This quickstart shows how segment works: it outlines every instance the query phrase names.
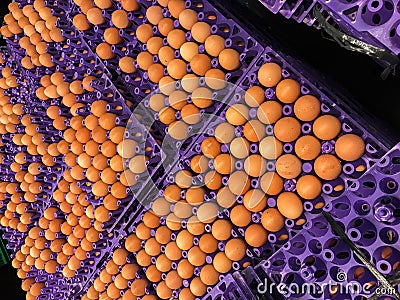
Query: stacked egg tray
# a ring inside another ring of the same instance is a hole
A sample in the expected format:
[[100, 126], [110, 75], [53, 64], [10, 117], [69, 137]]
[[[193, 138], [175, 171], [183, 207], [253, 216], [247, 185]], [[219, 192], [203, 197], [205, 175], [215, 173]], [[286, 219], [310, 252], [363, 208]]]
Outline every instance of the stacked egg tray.
[[[326, 219], [322, 216], [316, 216], [305, 225], [305, 229], [300, 232], [278, 252], [255, 267], [258, 283], [252, 283], [255, 288], [259, 282], [268, 282], [277, 285], [281, 283], [288, 287], [291, 283], [301, 287], [305, 283], [314, 283], [318, 286], [325, 282], [331, 282], [331, 291], [328, 286], [321, 290], [317, 289], [317, 293], [306, 295], [301, 292], [294, 294], [288, 293], [284, 295], [286, 299], [344, 299], [359, 299], [370, 296], [376, 291], [382, 299], [394, 299], [390, 290], [382, 288], [375, 277], [367, 268], [354, 254], [346, 243], [337, 235], [333, 231]], [[398, 216], [399, 204], [400, 165], [399, 163], [400, 149], [398, 144], [381, 161], [376, 164], [350, 187], [347, 192], [339, 197], [323, 196], [330, 202], [322, 209], [331, 214], [334, 219], [342, 228], [351, 241], [357, 246], [372, 264], [376, 266], [377, 270], [386, 277], [392, 276], [398, 269], [400, 258], [400, 253], [396, 245], [398, 243], [400, 218]], [[350, 285], [359, 289], [360, 293], [351, 293]], [[398, 286], [393, 286], [398, 292]]]
[[[362, 137], [366, 145], [366, 150], [362, 157], [355, 161], [345, 163], [340, 177], [331, 181], [323, 179], [322, 195], [312, 200], [304, 200], [304, 207], [305, 212], [295, 220], [286, 219], [284, 228], [277, 232], [268, 233], [268, 243], [260, 247], [249, 247], [248, 256], [266, 258], [282, 247], [286, 241], [298, 233], [302, 229], [307, 218], [320, 214], [325, 200], [324, 196], [337, 197], [343, 194], [361, 176], [384, 156], [388, 149], [384, 141], [372, 127], [367, 130], [368, 126], [357, 118], [355, 111], [332, 94], [328, 96], [328, 92], [323, 92], [312, 83], [304, 72], [300, 73], [282, 56], [268, 47], [257, 60], [244, 79], [238, 83], [238, 87], [234, 93], [224, 100], [224, 108], [240, 103], [244, 103], [243, 99], [245, 91], [252, 86], [260, 85], [257, 79], [257, 72], [262, 64], [274, 62], [282, 66], [283, 78], [289, 78], [294, 79], [301, 83], [301, 91], [303, 95], [312, 95], [321, 100], [321, 115], [332, 115], [340, 119], [342, 128], [342, 134], [354, 134]], [[226, 111], [222, 110], [210, 122], [206, 131], [184, 142], [178, 152], [181, 158], [178, 162], [168, 173], [164, 181], [158, 179], [157, 186], [160, 192], [154, 193], [153, 199], [164, 196], [167, 187], [174, 184], [176, 173], [185, 170], [191, 171], [191, 160], [196, 156], [203, 154], [201, 144], [204, 140], [213, 137], [218, 126], [226, 122]], [[205, 200], [215, 200], [217, 192], [204, 185], [206, 172], [194, 177], [193, 185], [198, 185], [205, 189]], [[322, 142], [321, 154], [334, 154], [335, 139]], [[309, 175], [315, 175], [313, 168], [315, 160], [304, 162], [300, 176]], [[283, 192], [292, 192], [296, 190], [296, 179], [285, 179], [283, 185]], [[283, 117], [295, 117], [292, 104], [288, 104], [282, 107]], [[295, 154], [295, 143], [283, 143], [283, 154]], [[302, 122], [302, 135], [312, 134], [313, 122]], [[245, 159], [236, 159], [233, 171], [244, 171]], [[218, 219], [230, 218], [230, 209], [224, 208], [218, 212]], [[260, 177], [251, 177], [250, 188], [255, 189], [260, 188]], [[272, 159], [266, 163], [266, 172], [273, 172], [276, 167], [276, 160]], [[250, 143], [250, 154], [260, 154], [259, 143]], [[261, 212], [253, 212], [251, 218], [253, 223], [261, 223]], [[247, 226], [242, 227], [238, 226], [233, 231], [235, 235], [243, 237]], [[277, 195], [268, 197], [267, 207], [276, 207]], [[275, 88], [266, 89], [266, 99], [275, 99]], [[235, 131], [235, 137], [243, 137], [243, 126], [236, 126]], [[272, 136], [274, 131], [273, 125], [267, 125], [266, 130], [266, 136]], [[222, 144], [221, 154], [229, 154], [229, 144]], [[222, 186], [228, 187], [229, 175], [222, 175]], [[210, 171], [216, 171], [211, 158], [208, 165]], [[243, 196], [238, 196], [236, 200], [238, 204], [243, 204]], [[255, 111], [249, 110], [250, 117], [256, 115]], [[180, 197], [184, 197], [187, 190], [182, 190]]]
[[258, 0], [268, 9], [275, 14], [279, 13], [288, 19], [293, 19], [298, 22], [302, 22], [310, 26], [320, 27], [313, 13], [314, 5], [320, 5], [320, 10], [326, 20], [331, 24], [335, 25], [348, 34], [363, 41], [373, 45], [387, 50], [396, 55], [400, 52], [400, 48], [399, 39], [400, 35], [398, 26], [399, 22], [398, 1], [385, 0], [333, 1], [320, 1], [312, 0], [290, 1]]
[[[21, 197], [19, 201], [26, 203], [24, 213], [30, 215], [25, 227], [14, 229], [10, 227], [5, 227], [3, 237], [8, 241], [6, 248], [10, 250], [13, 259], [20, 250], [28, 236], [27, 230], [38, 226], [39, 219], [42, 218], [47, 208], [55, 208], [57, 203], [51, 198], [62, 176], [62, 171], [65, 167], [63, 160], [55, 157], [55, 164], [51, 166], [42, 165], [40, 156], [34, 155], [27, 155], [23, 157], [27, 164], [21, 164], [21, 170], [27, 170], [30, 163], [38, 163], [38, 174], [34, 176], [34, 180], [41, 183], [41, 191], [36, 193], [28, 203], [21, 194], [22, 190], [16, 189], [15, 194], [11, 192], [3, 194], [5, 198], [2, 202], [1, 212], [3, 213], [8, 204], [12, 204], [11, 196]], [[48, 103], [39, 100], [32, 91], [38, 87], [36, 77], [19, 77], [25, 79], [17, 89], [13, 89], [9, 95], [11, 104], [22, 103], [25, 113], [32, 115], [31, 122], [38, 125], [37, 132], [44, 135], [43, 142], [54, 142], [59, 140], [63, 135], [50, 124], [42, 124], [46, 117], [46, 109], [51, 105], [60, 104], [55, 100]], [[83, 269], [73, 278], [65, 278], [60, 269], [51, 274], [32, 266], [26, 274], [26, 278], [33, 278], [35, 282], [45, 284], [39, 299], [48, 299], [54, 297], [65, 298], [72, 290], [74, 294], [78, 285], [86, 281], [86, 277], [90, 269]], [[16, 161], [15, 156], [20, 152], [26, 152], [26, 146], [21, 146], [14, 144], [13, 135], [3, 135], [2, 139], [8, 138], [4, 146], [12, 146], [5, 149], [2, 161], [2, 173], [8, 175], [2, 175], [2, 181], [8, 181], [16, 183], [16, 173], [10, 169], [10, 164]], [[96, 250], [89, 254], [84, 266], [94, 264], [98, 256], [104, 255], [110, 246], [110, 235], [94, 245]], [[19, 61], [12, 52], [2, 48], [3, 59], [7, 59], [7, 65], [13, 69], [13, 75], [21, 75], [21, 66], [15, 66], [15, 61]], [[24, 128], [16, 126], [17, 133], [25, 133]], [[56, 239], [65, 238], [64, 234], [56, 234]], [[54, 216], [58, 219], [64, 216], [59, 212]], [[52, 244], [48, 241], [43, 247], [50, 248]], [[20, 213], [14, 213], [13, 217], [21, 217]], [[44, 230], [39, 235], [44, 237]], [[51, 259], [57, 258], [53, 253]]]
[[[134, 34], [139, 26], [145, 24], [147, 20], [145, 14], [148, 7], [154, 5], [154, 1], [140, 1], [140, 10], [128, 13], [129, 26], [119, 31], [123, 41], [117, 45], [112, 45], [111, 50], [116, 56], [108, 59], [99, 59], [106, 69], [105, 73], [112, 79], [116, 87], [124, 89], [123, 95], [127, 100], [126, 94], [133, 95], [133, 105], [129, 108], [140, 115], [140, 122], [150, 128], [151, 134], [155, 139], [163, 141], [168, 137], [168, 142], [164, 144], [163, 151], [174, 154], [177, 148], [181, 148], [182, 142], [171, 137], [168, 133], [168, 126], [159, 121], [158, 114], [149, 107], [148, 99], [151, 92], [157, 91], [158, 85], [150, 80], [147, 72], [141, 68], [135, 63], [136, 71], [132, 74], [124, 73], [119, 65], [119, 61], [127, 56], [135, 56], [141, 52], [147, 51], [147, 45], [139, 40]], [[211, 26], [211, 33], [219, 35], [226, 39], [225, 46], [236, 50], [240, 53], [240, 67], [233, 71], [226, 72], [225, 80], [230, 83], [236, 83], [241, 80], [259, 55], [263, 48], [255, 39], [231, 18], [227, 18], [206, 1], [185, 1], [185, 7], [198, 12], [198, 20], [206, 22]], [[105, 19], [105, 23], [83, 31], [75, 30], [74, 35], [81, 36], [82, 42], [88, 45], [89, 50], [96, 56], [96, 48], [104, 42], [104, 31], [108, 26], [113, 27], [111, 17], [113, 10], [122, 8], [121, 2], [113, 1], [113, 8], [103, 9], [102, 14]], [[232, 92], [230, 86], [223, 90], [218, 90], [218, 101], [205, 109], [200, 110], [200, 114], [214, 113], [221, 109], [224, 98]], [[189, 126], [188, 130], [192, 132], [202, 132], [209, 125], [207, 119]], [[73, 17], [83, 12], [77, 5], [73, 5], [68, 14], [70, 19], [69, 24], [73, 24]], [[212, 68], [222, 69], [217, 58], [213, 58], [211, 62]], [[153, 26], [152, 30], [155, 37], [163, 37], [158, 30], [157, 26]], [[187, 42], [195, 42], [189, 30], [185, 36]], [[185, 30], [179, 23], [179, 19], [174, 21], [174, 29]], [[200, 43], [198, 50], [200, 54], [205, 54], [204, 43]], [[163, 16], [171, 19], [171, 13], [164, 7]], [[178, 49], [174, 53], [174, 59], [183, 59]], [[160, 63], [160, 58], [154, 54], [152, 58], [154, 63]], [[189, 74], [193, 73], [188, 62], [186, 68]], [[199, 85], [209, 88], [201, 78]], [[163, 45], [168, 45], [168, 39], [164, 37]], [[164, 67], [163, 75], [168, 75], [167, 67]], [[166, 158], [178, 158], [166, 154]], [[181, 119], [178, 112], [177, 119]], [[166, 96], [165, 103], [169, 100]], [[182, 89], [177, 86], [177, 90]]]
[[[21, 75], [17, 80], [23, 79], [23, 87], [10, 91], [10, 103], [24, 103], [24, 112], [33, 115], [32, 122], [41, 124], [38, 132], [46, 135], [47, 140], [43, 142], [55, 142], [64, 136], [59, 130], [53, 131], [51, 123], [42, 124], [47, 121], [46, 110], [51, 105], [62, 105], [57, 99], [50, 101], [40, 101], [35, 94], [36, 89], [40, 87], [39, 80], [43, 74], [52, 74], [55, 70], [64, 72], [64, 79], [82, 79], [81, 74], [87, 73], [92, 74], [87, 69], [83, 71], [80, 64], [68, 64], [67, 51], [60, 53], [60, 56], [52, 56], [52, 60], [56, 60], [57, 66], [53, 68], [37, 68], [33, 71], [22, 69], [21, 64], [15, 65], [15, 61], [19, 63], [24, 55], [18, 47], [18, 36], [11, 43], [8, 39], [8, 49], [4, 49], [4, 57], [16, 76]], [[75, 293], [79, 290], [79, 284], [85, 283], [95, 268], [95, 265], [108, 250], [114, 242], [113, 240], [114, 232], [111, 227], [115, 226], [115, 220], [111, 219], [108, 223], [103, 225], [108, 230], [99, 241], [93, 244], [94, 250], [87, 253], [88, 258], [81, 263], [81, 268], [75, 272], [74, 278], [65, 278], [61, 272], [63, 270], [58, 268], [54, 274], [48, 274], [43, 270], [39, 270], [34, 267], [26, 274], [27, 278], [36, 278], [37, 283], [45, 283], [46, 287], [40, 297], [46, 299], [56, 296], [63, 298]], [[35, 176], [36, 181], [43, 180], [47, 186], [51, 184], [51, 190], [35, 195], [36, 201], [31, 204], [35, 209], [24, 208], [26, 213], [32, 213], [30, 226], [38, 226], [37, 221], [45, 212], [47, 208], [57, 210], [58, 204], [51, 198], [59, 181], [63, 176], [63, 170], [66, 166], [63, 157], [60, 158], [58, 167], [43, 167], [41, 176]], [[119, 122], [127, 122], [131, 114], [125, 104], [125, 100], [113, 85], [108, 77], [103, 75], [93, 83], [93, 87], [98, 89], [97, 92], [84, 94], [79, 96], [79, 102], [87, 105], [99, 98], [110, 101], [106, 108], [107, 112], [120, 114]], [[3, 135], [3, 141], [9, 148], [4, 151], [8, 156], [12, 156], [5, 168], [4, 172], [9, 174], [1, 179], [15, 181], [15, 172], [10, 172], [9, 164], [13, 162], [15, 153], [22, 152], [27, 148], [13, 146], [13, 135]], [[25, 232], [21, 235], [20, 231], [7, 227], [5, 236], [10, 242], [8, 248], [12, 249], [13, 257], [21, 248], [27, 235]], [[151, 158], [148, 165], [149, 170], [155, 171], [151, 167], [159, 163], [161, 154], [155, 142], [151, 143], [151, 137], [144, 142], [143, 148], [150, 146], [152, 153], [147, 150], [146, 154]], [[144, 132], [144, 125], [132, 122], [130, 133]], [[96, 200], [92, 193], [88, 192], [87, 200], [92, 202], [94, 208], [101, 203], [101, 199]], [[91, 111], [88, 106], [78, 108], [77, 115], [85, 116]], [[121, 208], [129, 207], [132, 196], [122, 200]], [[93, 75], [98, 75], [97, 67], [101, 64], [93, 65], [86, 61], [93, 71]], [[23, 157], [30, 162], [40, 161], [40, 156]], [[51, 278], [63, 278], [53, 290], [54, 282]], [[114, 212], [113, 217], [117, 218], [119, 215], [123, 215], [123, 209]], [[64, 218], [63, 212], [59, 210], [55, 213], [57, 218]], [[138, 184], [131, 188], [134, 193], [142, 183], [139, 179]], [[63, 110], [58, 113], [66, 117], [70, 116], [67, 111]], [[59, 238], [65, 238], [65, 234], [55, 236]], [[20, 69], [24, 70], [22, 74], [16, 74]], [[3, 209], [9, 202], [3, 201]], [[132, 193], [131, 189], [127, 189], [127, 193]], [[83, 189], [85, 182], [81, 182], [82, 186]], [[28, 93], [22, 90], [29, 89]], [[22, 134], [25, 128], [21, 127]], [[9, 199], [11, 195], [5, 194]], [[51, 177], [56, 173], [57, 177]], [[47, 248], [51, 245], [47, 243]], [[42, 230], [41, 235], [45, 234]], [[137, 148], [142, 150], [141, 146]], [[60, 289], [62, 294], [58, 293]]]

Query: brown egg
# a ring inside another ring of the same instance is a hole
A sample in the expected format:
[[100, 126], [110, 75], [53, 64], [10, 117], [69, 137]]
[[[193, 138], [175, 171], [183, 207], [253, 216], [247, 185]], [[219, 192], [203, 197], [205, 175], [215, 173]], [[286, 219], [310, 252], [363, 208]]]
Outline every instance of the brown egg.
[[174, 230], [180, 230], [181, 228], [181, 219], [176, 216], [175, 214], [171, 213], [167, 216], [166, 221], [166, 223], [165, 223], [168, 227], [169, 229]]
[[[247, 105], [248, 105], [251, 107], [257, 107], [261, 105], [265, 100], [265, 94], [264, 89], [259, 86], [252, 86], [245, 92], [244, 99]], [[268, 111], [270, 110], [265, 110]]]
[[94, 4], [101, 9], [105, 9], [113, 7], [111, 6], [113, 5], [111, 0], [94, 0]]
[[221, 144], [213, 137], [208, 137], [203, 140], [201, 144], [201, 148], [202, 152], [206, 157], [213, 158], [217, 157], [220, 153]]
[[263, 213], [261, 217], [261, 222], [263, 226], [267, 231], [272, 232], [277, 232], [283, 228], [284, 226], [284, 218], [279, 211], [275, 208], [267, 208]]
[[167, 41], [169, 45], [170, 46], [175, 49], [179, 49], [186, 41], [185, 33], [183, 30], [179, 29], [174, 29], [170, 31], [167, 36]]
[[365, 150], [365, 144], [362, 138], [357, 135], [353, 134], [347, 134], [340, 136], [337, 140], [335, 144], [335, 151], [337, 156], [342, 159], [346, 161], [354, 161], [360, 158], [364, 154]]
[[175, 90], [175, 80], [173, 79], [169, 76], [165, 76], [161, 78], [159, 82], [159, 86], [160, 92], [164, 94], [165, 95], [171, 95]]
[[123, 8], [124, 9], [129, 12], [134, 11], [135, 11], [139, 10], [140, 6], [137, 2], [136, 0], [122, 0], [120, 1]]
[[282, 114], [282, 105], [280, 104], [276, 101], [267, 101], [263, 103], [262, 103], [257, 110], [257, 116], [260, 121], [266, 124], [273, 124], [279, 120], [281, 118]]
[[243, 199], [243, 203], [246, 208], [247, 209], [252, 212], [259, 212], [265, 208], [267, 204], [267, 199], [265, 196], [264, 192], [258, 189], [253, 189], [251, 190], [250, 190], [245, 194]]
[[321, 104], [319, 100], [315, 97], [311, 95], [304, 95], [297, 100], [294, 106], [294, 112], [297, 118], [303, 121], [311, 121], [318, 117], [320, 113], [320, 108]]
[[146, 278], [151, 282], [157, 282], [161, 280], [161, 275], [162, 273], [158, 270], [157, 269], [155, 265], [151, 265], [147, 268], [146, 273]]
[[225, 79], [226, 75], [222, 70], [218, 69], [209, 69], [205, 74], [205, 81], [208, 87], [215, 90], [220, 90], [226, 87], [227, 83]]
[[209, 168], [208, 164], [209, 162], [209, 161], [206, 156], [200, 155], [195, 155], [191, 160], [190, 166], [192, 170], [196, 173], [202, 173], [206, 172]]
[[200, 238], [199, 243], [199, 247], [203, 252], [208, 253], [214, 253], [218, 248], [218, 241], [214, 238], [212, 234], [208, 233], [207, 234], [203, 234]]
[[171, 268], [171, 261], [167, 258], [165, 254], [161, 254], [157, 259], [156, 261], [156, 265], [157, 269], [161, 272], [168, 272]]
[[152, 64], [152, 65], [148, 67], [148, 76], [150, 80], [156, 83], [158, 83], [163, 76], [164, 74], [164, 67], [160, 64]]
[[105, 21], [105, 20], [102, 14], [102, 11], [98, 8], [92, 7], [94, 8], [89, 9], [86, 15], [89, 22], [95, 25], [99, 25], [104, 23]]
[[244, 194], [249, 190], [250, 186], [250, 179], [247, 174], [243, 171], [236, 171], [230, 175], [228, 182], [228, 185], [230, 190], [233, 194], [238, 195]]
[[250, 145], [248, 141], [244, 138], [242, 137], [237, 137], [232, 140], [230, 144], [230, 153], [237, 158], [242, 159], [246, 158], [249, 154], [250, 149]]
[[224, 273], [228, 273], [232, 268], [232, 261], [229, 259], [228, 258], [224, 252], [220, 252], [216, 254], [213, 260], [213, 266], [217, 272]]
[[294, 155], [290, 154], [284, 154], [277, 159], [276, 164], [276, 170], [278, 174], [282, 177], [286, 179], [291, 179], [295, 178], [300, 175], [300, 174], [302, 170], [302, 164], [300, 160]]
[[207, 55], [203, 54], [195, 54], [190, 61], [190, 66], [193, 72], [198, 75], [200, 76], [204, 76], [207, 71], [211, 69], [211, 60]]
[[180, 260], [177, 266], [177, 271], [179, 275], [182, 279], [188, 279], [192, 277], [194, 272], [194, 267], [187, 259], [183, 259], [181, 260]]
[[232, 223], [237, 226], [240, 227], [244, 227], [251, 223], [251, 212], [248, 210], [247, 210], [245, 206], [241, 205], [235, 205], [237, 206], [233, 207], [230, 213], [230, 218]]
[[186, 191], [186, 197], [185, 195], [186, 200], [189, 204], [196, 205], [201, 204], [204, 200], [205, 190], [201, 187], [194, 186], [189, 188]]
[[228, 187], [224, 187], [218, 191], [217, 196], [217, 201], [220, 206], [224, 208], [229, 208], [233, 206], [236, 202], [236, 195], [231, 192]]
[[182, 252], [174, 241], [170, 241], [165, 247], [165, 254], [169, 260], [174, 261], [178, 260], [182, 258]]
[[214, 285], [218, 282], [219, 278], [219, 274], [216, 270], [212, 265], [206, 265], [201, 269], [200, 274], [200, 278], [203, 283], [207, 285]]
[[127, 12], [124, 10], [115, 10], [112, 14], [111, 19], [114, 26], [121, 29], [126, 28], [130, 25], [130, 21], [129, 21]]
[[111, 59], [115, 57], [115, 54], [112, 52], [111, 47], [108, 43], [100, 43], [96, 48], [96, 52], [99, 57], [106, 60]]
[[314, 122], [313, 127], [313, 131], [316, 137], [322, 140], [329, 140], [333, 139], [340, 133], [341, 129], [341, 123], [339, 119], [331, 115], [324, 115], [317, 118]]
[[274, 136], [267, 136], [260, 141], [259, 146], [259, 151], [262, 156], [268, 160], [274, 160], [276, 159], [282, 154], [283, 150], [283, 146], [281, 142], [273, 137]]
[[[140, 52], [137, 57], [136, 60], [139, 67], [144, 70], [148, 70], [150, 66], [154, 63], [153, 60], [153, 56], [148, 52]], [[162, 60], [161, 61], [162, 63]]]
[[278, 138], [280, 141], [285, 142], [292, 142], [294, 141], [300, 136], [301, 132], [301, 125], [295, 118], [289, 117], [285, 117], [277, 121], [274, 127], [274, 133], [277, 139]]
[[168, 73], [172, 78], [177, 79], [177, 80], [182, 79], [183, 76], [187, 74], [186, 65], [186, 64], [183, 60], [179, 59], [173, 59], [168, 63], [167, 68]]
[[261, 156], [257, 154], [252, 154], [244, 161], [244, 165], [243, 166], [245, 171], [249, 176], [254, 177], [258, 177], [265, 173], [266, 169], [266, 160]]
[[183, 121], [176, 121], [172, 123], [171, 123], [168, 129], [168, 132], [171, 137], [177, 140], [183, 140], [187, 138], [188, 134], [188, 125]]
[[206, 203], [201, 204], [197, 211], [197, 216], [200, 222], [208, 224], [209, 223], [211, 223], [216, 219], [217, 215], [218, 208], [216, 204], [210, 202], [206, 202]]
[[215, 221], [212, 226], [212, 235], [218, 240], [223, 241], [228, 239], [229, 237], [230, 239], [232, 229], [232, 225], [228, 220], [224, 220], [220, 219], [220, 220]]
[[335, 179], [341, 174], [342, 168], [340, 161], [334, 156], [330, 154], [323, 154], [316, 159], [314, 163], [314, 168], [315, 172], [321, 179], [328, 180], [333, 180]]
[[171, 14], [174, 18], [179, 18], [179, 14], [185, 9], [185, 5], [184, 1], [180, 0], [169, 0], [168, 3], [168, 9]]
[[244, 242], [240, 239], [239, 238], [235, 238], [228, 241], [225, 246], [225, 250], [224, 250], [227, 257], [229, 259], [233, 261], [238, 261], [242, 259], [246, 254], [246, 246]]
[[204, 178], [204, 183], [206, 186], [207, 187], [212, 190], [218, 190], [222, 185], [222, 176], [218, 173], [215, 171], [211, 171], [207, 173]]
[[138, 27], [136, 30], [136, 36], [137, 38], [140, 42], [145, 43], [153, 36], [152, 27], [150, 24], [143, 24], [139, 26]]
[[189, 62], [191, 61], [193, 57], [199, 53], [199, 47], [196, 43], [192, 42], [187, 42], [183, 43], [179, 50], [180, 53], [183, 59]]
[[267, 232], [263, 227], [262, 225], [258, 224], [253, 224], [248, 227], [247, 227], [245, 232], [245, 236], [244, 236], [247, 243], [248, 244], [253, 247], [260, 247], [266, 244], [267, 240], [268, 233]]
[[172, 107], [177, 110], [181, 110], [187, 103], [187, 101], [186, 101], [188, 96], [185, 92], [178, 90], [176, 90], [169, 95], [168, 102], [170, 105]]
[[193, 248], [193, 241], [194, 237], [190, 232], [186, 230], [181, 230], [183, 231], [179, 232], [176, 238], [176, 244], [179, 249], [184, 250], [189, 250], [192, 246]]
[[210, 56], [217, 57], [225, 48], [225, 39], [218, 35], [211, 35], [207, 37], [204, 43], [205, 47], [205, 49]]
[[144, 246], [144, 248], [147, 254], [151, 256], [156, 256], [160, 254], [161, 252], [161, 245], [154, 239], [156, 238], [149, 238], [151, 239], [147, 240]]
[[146, 14], [146, 15], [148, 22], [154, 25], [157, 25], [162, 18], [163, 20], [162, 8], [159, 6], [154, 5], [156, 6], [151, 6], [147, 9]]
[[235, 70], [239, 68], [241, 64], [240, 61], [240, 56], [238, 52], [236, 50], [232, 49], [225, 49], [220, 52], [218, 57], [219, 63], [221, 66], [223, 68], [230, 71]]
[[206, 261], [206, 254], [197, 246], [193, 246], [188, 252], [188, 261], [194, 266], [202, 266]]
[[179, 15], [179, 22], [182, 27], [187, 30], [191, 30], [192, 27], [198, 20], [197, 12], [191, 9], [186, 9], [182, 11], [181, 11]]
[[165, 18], [161, 20], [160, 21], [158, 24], [158, 29], [161, 35], [166, 36], [168, 36], [169, 32], [172, 32], [170, 31], [174, 30], [174, 21], [170, 18]]
[[296, 81], [292, 79], [285, 79], [278, 83], [276, 87], [276, 95], [278, 99], [282, 102], [287, 104], [295, 102], [296, 100], [300, 95], [300, 84]]
[[250, 120], [244, 125], [243, 130], [244, 135], [249, 141], [254, 142], [259, 142], [266, 134], [266, 129], [264, 124], [257, 120]]
[[175, 215], [176, 216], [181, 219], [185, 219], [190, 217], [193, 213], [192, 212], [192, 207], [187, 201], [181, 200], [183, 201], [178, 201], [174, 206], [173, 211]]
[[280, 176], [273, 172], [267, 172], [261, 177], [260, 182], [260, 186], [263, 191], [268, 195], [276, 195], [280, 193], [282, 191], [283, 187], [283, 180]]
[[157, 286], [156, 290], [157, 294], [157, 296], [161, 299], [170, 299], [172, 296], [172, 290], [167, 286], [165, 281], [161, 281]]
[[215, 128], [215, 132], [214, 135], [216, 140], [221, 143], [227, 144], [231, 142], [235, 136], [235, 127], [228, 123], [221, 123]]
[[187, 221], [187, 229], [191, 234], [196, 235], [201, 235], [205, 230], [205, 225], [201, 222], [199, 220], [197, 217], [198, 216], [191, 216]]
[[143, 279], [135, 279], [132, 283], [131, 288], [131, 292], [136, 296], [143, 296], [145, 293], [146, 288], [148, 284], [147, 280]]
[[321, 193], [322, 189], [322, 185], [319, 179], [312, 175], [306, 175], [299, 178], [296, 184], [296, 189], [298, 194], [304, 199], [312, 200], [318, 197]]
[[200, 114], [200, 110], [195, 105], [191, 104], [187, 104], [182, 108], [181, 113], [182, 120], [189, 124], [195, 124], [199, 123], [201, 118]]
[[212, 105], [213, 101], [212, 98], [212, 94], [211, 90], [205, 87], [198, 87], [200, 88], [196, 88], [192, 93], [191, 97], [193, 104], [200, 108], [206, 108]]
[[149, 100], [149, 104], [150, 108], [157, 112], [161, 111], [165, 106], [165, 101], [164, 103], [165, 97], [165, 96], [161, 94], [155, 94], [151, 96]]
[[147, 51], [153, 55], [158, 53], [159, 49], [163, 46], [163, 42], [161, 37], [152, 37], [147, 41], [146, 45], [147, 47]]
[[197, 22], [192, 26], [191, 33], [194, 40], [200, 43], [204, 43], [205, 41], [211, 34], [210, 28], [211, 28], [209, 24], [205, 22]]
[[143, 267], [147, 267], [151, 265], [151, 256], [147, 254], [144, 250], [140, 250], [136, 255], [136, 260], [139, 266]]
[[226, 118], [229, 123], [236, 126], [245, 124], [246, 123], [249, 117], [249, 110], [246, 105], [240, 104], [233, 104], [226, 112]]
[[104, 41], [112, 45], [118, 44], [122, 42], [123, 40], [119, 34], [119, 30], [116, 28], [107, 28], [104, 32]]
[[164, 196], [167, 201], [172, 202], [176, 202], [180, 200], [180, 194], [182, 190], [176, 185], [170, 185], [166, 187], [164, 191]]
[[295, 219], [299, 217], [300, 217], [303, 212], [303, 204], [300, 198], [294, 193], [289, 192], [285, 192], [281, 194], [280, 194], [277, 199], [277, 207], [280, 213], [285, 217], [291, 219]]
[[319, 141], [314, 136], [308, 135], [306, 135], [301, 137], [296, 141], [295, 148], [295, 152], [298, 157], [303, 160], [312, 160], [314, 159], [320, 154], [321, 150], [321, 145]]
[[270, 62], [265, 64], [261, 66], [258, 72], [258, 79], [261, 84], [266, 87], [273, 87], [277, 85], [280, 81], [282, 78], [282, 70], [280, 66], [278, 64]]
[[234, 158], [228, 154], [224, 153], [225, 154], [219, 154], [214, 160], [214, 167], [217, 172], [221, 174], [229, 174], [234, 170], [235, 162]]

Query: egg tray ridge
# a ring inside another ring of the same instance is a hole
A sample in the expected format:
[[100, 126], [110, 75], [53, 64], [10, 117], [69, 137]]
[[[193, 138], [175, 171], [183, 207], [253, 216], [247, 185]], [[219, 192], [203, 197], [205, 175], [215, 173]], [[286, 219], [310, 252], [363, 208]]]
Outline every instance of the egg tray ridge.
[[[398, 213], [400, 206], [400, 144], [394, 148], [379, 162], [366, 173], [342, 196], [333, 198], [328, 197], [330, 202], [324, 207], [324, 211], [329, 212], [350, 238], [384, 276], [393, 275], [400, 259], [400, 250], [395, 248], [399, 240], [400, 228], [400, 220]], [[306, 225], [305, 229], [300, 232], [278, 252], [268, 259], [262, 262], [254, 268], [260, 276], [262, 281], [266, 278], [275, 284], [284, 283], [289, 284], [294, 283], [300, 286], [305, 282], [321, 284], [330, 280], [333, 284], [344, 285], [354, 283], [362, 286], [369, 282], [378, 282], [372, 274], [354, 255], [348, 246], [332, 230], [326, 219], [322, 215], [313, 217]], [[362, 292], [359, 296], [353, 295], [329, 295], [329, 290], [325, 289], [323, 294], [306, 295], [302, 294], [294, 295], [286, 294], [285, 299], [344, 299], [343, 296], [347, 299], [361, 299]], [[386, 295], [384, 299], [393, 299], [390, 295]], [[373, 286], [370, 292], [374, 292], [377, 287]]]
[[298, 24], [302, 22], [310, 26], [316, 27], [320, 29], [321, 27], [313, 13], [313, 9], [318, 3], [324, 19], [329, 23], [337, 26], [346, 33], [367, 43], [389, 51], [395, 55], [399, 54], [400, 50], [399, 20], [398, 1], [386, 0], [377, 0], [327, 1], [329, 2], [314, 0], [284, 1], [267, 0], [259, 0], [265, 7], [275, 14], [279, 13], [288, 19], [294, 19]]

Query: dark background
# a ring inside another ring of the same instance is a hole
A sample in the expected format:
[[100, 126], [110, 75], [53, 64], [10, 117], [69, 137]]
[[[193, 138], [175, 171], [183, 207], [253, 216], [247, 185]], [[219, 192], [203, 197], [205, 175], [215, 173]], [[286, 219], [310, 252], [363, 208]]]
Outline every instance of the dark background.
[[[243, 20], [276, 37], [282, 45], [282, 49], [289, 49], [290, 54], [295, 54], [298, 59], [307, 63], [317, 70], [338, 82], [354, 96], [354, 100], [360, 103], [379, 118], [388, 123], [398, 134], [400, 141], [400, 78], [391, 76], [385, 81], [380, 78], [382, 68], [377, 63], [367, 56], [347, 51], [334, 43], [323, 38], [320, 31], [302, 24], [298, 24], [291, 20], [287, 20], [281, 15], [274, 15], [255, 0], [250, 0], [253, 12], [249, 12], [245, 7], [233, 1], [227, 1], [229, 9]], [[16, 275], [16, 271], [9, 265], [0, 267], [0, 289], [3, 295], [12, 295], [8, 299], [18, 300], [25, 298], [20, 287], [21, 281]], [[0, 7], [1, 22], [7, 9], [7, 5], [11, 0], [2, 0]], [[0, 44], [4, 46], [4, 40], [0, 40]]]

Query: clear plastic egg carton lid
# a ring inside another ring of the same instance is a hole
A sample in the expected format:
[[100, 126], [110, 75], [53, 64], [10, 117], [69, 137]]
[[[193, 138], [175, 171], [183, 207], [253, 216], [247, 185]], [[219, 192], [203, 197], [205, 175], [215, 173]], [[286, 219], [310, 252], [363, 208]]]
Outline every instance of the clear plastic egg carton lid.
[[[305, 225], [305, 229], [299, 233], [278, 252], [267, 260], [260, 263], [255, 269], [265, 279], [276, 285], [281, 283], [285, 286], [293, 285], [300, 287], [300, 291], [289, 292], [284, 295], [286, 299], [303, 299], [306, 295], [301, 288], [306, 283], [313, 283], [318, 292], [312, 291], [306, 299], [361, 299], [372, 295], [376, 292], [386, 299], [394, 299], [394, 293], [400, 290], [394, 285], [392, 290], [388, 289], [382, 290], [382, 285], [371, 272], [354, 254], [347, 243], [338, 235], [334, 232], [326, 218], [321, 215], [313, 218]], [[366, 173], [341, 197], [326, 199], [330, 202], [323, 208], [342, 229], [350, 240], [360, 249], [363, 254], [385, 278], [391, 278], [398, 269], [400, 258], [400, 251], [396, 246], [399, 240], [400, 226], [400, 218], [398, 214], [400, 206], [400, 143]], [[330, 283], [335, 288], [330, 290], [326, 283]], [[356, 289], [357, 293], [351, 293], [350, 286]], [[380, 290], [385, 291], [380, 294]]]

